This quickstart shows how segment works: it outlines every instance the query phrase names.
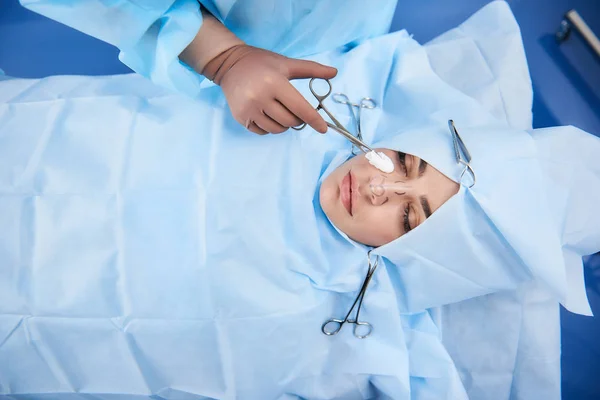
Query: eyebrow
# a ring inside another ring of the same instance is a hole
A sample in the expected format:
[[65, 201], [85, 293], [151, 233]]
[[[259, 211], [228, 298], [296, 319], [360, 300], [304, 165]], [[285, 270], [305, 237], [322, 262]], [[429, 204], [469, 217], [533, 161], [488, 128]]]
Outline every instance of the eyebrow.
[[421, 196], [420, 198], [420, 202], [424, 211], [426, 218], [429, 218], [431, 215], [432, 214], [430, 206], [428, 201], [426, 197], [425, 196]]
[[420, 159], [419, 168], [418, 167], [420, 177], [423, 176], [424, 173], [428, 165], [428, 163], [422, 159]]

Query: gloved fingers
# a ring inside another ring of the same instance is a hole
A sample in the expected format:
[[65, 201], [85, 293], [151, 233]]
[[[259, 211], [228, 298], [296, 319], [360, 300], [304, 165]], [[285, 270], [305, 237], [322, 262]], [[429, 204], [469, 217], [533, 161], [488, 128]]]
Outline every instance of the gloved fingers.
[[276, 134], [281, 133], [287, 130], [288, 128], [283, 126], [264, 113], [261, 115], [257, 116], [254, 122], [258, 127], [267, 132]]
[[302, 121], [295, 115], [291, 112], [282, 104], [278, 101], [275, 100], [269, 107], [265, 108], [264, 112], [275, 121], [281, 125], [285, 127], [290, 127], [302, 125]]
[[337, 69], [332, 67], [321, 64], [313, 61], [293, 59], [289, 59], [289, 62], [287, 66], [288, 70], [288, 79], [318, 78], [325, 79], [331, 79], [337, 75]]
[[260, 135], [264, 135], [268, 134], [268, 132], [262, 129], [255, 123], [249, 119], [248, 119], [245, 125], [245, 127], [247, 130]]
[[301, 94], [288, 82], [287, 87], [283, 87], [278, 94], [277, 99], [279, 102], [302, 121], [305, 122], [318, 132], [323, 133], [327, 132], [327, 125], [325, 121], [321, 116]]

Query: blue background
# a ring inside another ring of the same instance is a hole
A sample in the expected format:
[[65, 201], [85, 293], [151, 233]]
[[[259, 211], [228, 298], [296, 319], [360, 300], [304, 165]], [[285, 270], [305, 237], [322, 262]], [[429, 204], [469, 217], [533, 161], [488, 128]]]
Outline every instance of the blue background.
[[[575, 31], [567, 41], [558, 45], [554, 36], [565, 12], [574, 8], [579, 12], [596, 34], [600, 36], [600, 0], [508, 0], [521, 28], [534, 88], [534, 127], [541, 127], [572, 124], [600, 137], [600, 57], [595, 56]], [[22, 8], [16, 0], [0, 0], [0, 66], [8, 75], [20, 77], [39, 77], [62, 74], [104, 75], [130, 72], [117, 58], [118, 51], [113, 47]], [[562, 371], [563, 399], [576, 400], [600, 400], [600, 318], [576, 316], [561, 309], [562, 343]], [[455, 27], [488, 2], [488, 0], [400, 0], [392, 25], [392, 30], [407, 29], [419, 42], [424, 43], [447, 30]], [[586, 283], [590, 300], [596, 314], [600, 313], [600, 254], [588, 259], [586, 271]]]

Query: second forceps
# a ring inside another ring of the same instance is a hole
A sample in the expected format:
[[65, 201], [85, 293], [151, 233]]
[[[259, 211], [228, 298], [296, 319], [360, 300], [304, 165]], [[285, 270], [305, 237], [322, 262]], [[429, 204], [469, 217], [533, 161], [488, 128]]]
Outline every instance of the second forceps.
[[[359, 320], [360, 312], [365, 294], [372, 277], [377, 268], [379, 260], [378, 256], [373, 264], [371, 262], [370, 251], [368, 254], [368, 269], [367, 274], [359, 292], [351, 307], [343, 320], [341, 319], [332, 318], [326, 321], [322, 326], [322, 331], [325, 335], [332, 336], [337, 334], [345, 323], [354, 324], [354, 328], [353, 332], [354, 336], [360, 339], [367, 338], [372, 333], [373, 327], [369, 322]], [[358, 306], [354, 320], [350, 316], [358, 303]], [[366, 330], [362, 333], [358, 330], [363, 326]]]
[[[327, 79], [322, 79], [328, 84], [328, 91], [323, 95], [318, 94], [313, 87], [314, 80], [321, 78], [312, 78], [309, 83], [309, 87], [311, 92], [318, 102], [317, 111], [323, 110], [334, 124], [327, 122], [328, 127], [334, 130], [342, 135], [363, 152], [366, 153], [373, 150], [362, 141], [350, 133], [346, 129], [333, 115], [325, 106], [323, 103], [330, 95], [332, 91], [332, 87], [331, 82]], [[308, 125], [304, 123], [296, 127], [291, 127], [296, 130], [301, 130]]]
[[[374, 109], [377, 105], [375, 101], [369, 97], [365, 97], [361, 99], [359, 103], [352, 103], [346, 94], [340, 93], [335, 93], [332, 97], [334, 101], [340, 104], [344, 104], [348, 106], [350, 111], [351, 116], [354, 122], [356, 129], [356, 135], [360, 141], [362, 140], [361, 119], [361, 111], [363, 108], [368, 109]], [[358, 108], [357, 112], [355, 115], [354, 108]]]
[[[448, 125], [452, 135], [455, 154], [457, 163], [462, 164], [464, 168], [460, 176], [461, 182], [464, 174], [468, 171], [471, 176], [472, 184], [468, 187], [470, 188], [474, 186], [476, 182], [476, 177], [473, 169], [471, 163], [472, 158], [470, 153], [466, 147], [456, 128], [453, 120], [448, 120]], [[465, 158], [461, 157], [464, 153]]]

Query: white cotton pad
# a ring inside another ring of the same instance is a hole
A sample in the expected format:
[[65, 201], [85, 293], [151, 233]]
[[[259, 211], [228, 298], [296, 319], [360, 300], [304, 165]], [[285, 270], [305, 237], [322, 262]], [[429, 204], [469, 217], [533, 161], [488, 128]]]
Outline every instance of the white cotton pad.
[[392, 161], [388, 156], [381, 152], [369, 151], [371, 152], [366, 153], [366, 157], [370, 164], [381, 171], [385, 173], [390, 173], [394, 171], [394, 165]]

